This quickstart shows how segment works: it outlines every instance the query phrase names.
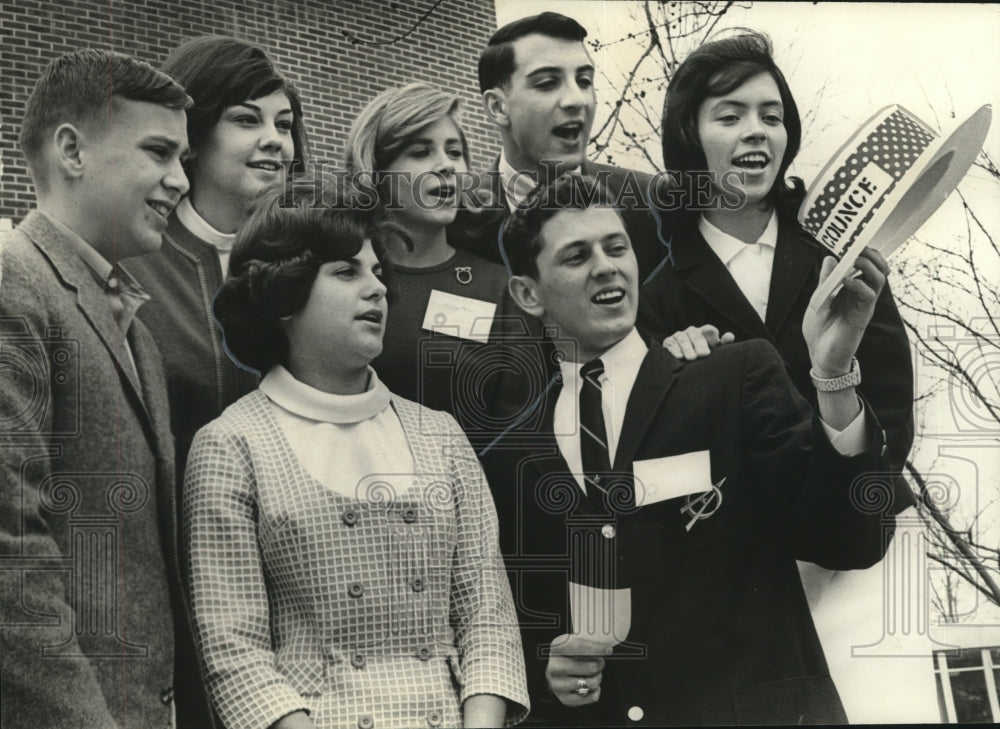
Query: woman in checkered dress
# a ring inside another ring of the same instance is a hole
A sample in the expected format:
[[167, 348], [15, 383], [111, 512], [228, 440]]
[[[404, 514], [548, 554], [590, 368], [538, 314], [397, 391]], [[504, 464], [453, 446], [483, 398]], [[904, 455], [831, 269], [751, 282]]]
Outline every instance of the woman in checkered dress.
[[496, 516], [478, 461], [453, 418], [392, 395], [368, 364], [381, 351], [386, 309], [382, 267], [383, 234], [343, 201], [327, 209], [309, 201], [283, 208], [277, 197], [261, 205], [241, 231], [231, 258], [231, 274], [214, 305], [231, 356], [264, 375], [260, 388], [242, 398], [196, 435], [186, 472], [184, 506], [196, 638], [215, 710], [229, 729], [457, 726], [498, 726], [520, 722], [528, 708], [520, 640], [506, 575], [498, 550]]

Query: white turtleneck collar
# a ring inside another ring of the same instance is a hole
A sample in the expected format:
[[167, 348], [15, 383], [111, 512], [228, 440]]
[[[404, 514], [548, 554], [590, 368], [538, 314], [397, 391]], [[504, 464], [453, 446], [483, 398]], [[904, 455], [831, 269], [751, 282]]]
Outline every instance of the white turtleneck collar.
[[376, 416], [390, 405], [390, 392], [378, 378], [374, 370], [368, 367], [369, 381], [367, 391], [354, 395], [338, 395], [324, 392], [298, 380], [283, 365], [277, 365], [269, 371], [260, 384], [260, 389], [276, 404], [293, 413], [307, 419], [336, 424], [358, 423]]
[[185, 196], [176, 207], [177, 216], [181, 224], [197, 237], [215, 248], [219, 255], [222, 267], [224, 277], [228, 269], [228, 260], [236, 238], [236, 234], [228, 234], [220, 232], [213, 227], [194, 209], [189, 196]]

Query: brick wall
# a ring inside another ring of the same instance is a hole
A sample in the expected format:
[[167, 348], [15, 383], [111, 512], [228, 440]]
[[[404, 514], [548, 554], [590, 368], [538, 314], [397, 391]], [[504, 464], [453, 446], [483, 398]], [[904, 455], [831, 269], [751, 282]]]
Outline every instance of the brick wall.
[[[483, 168], [499, 148], [498, 138], [480, 110], [475, 68], [479, 52], [496, 26], [493, 0], [440, 0], [435, 8], [435, 0], [9, 0], [0, 0], [0, 153], [6, 168], [0, 181], [0, 217], [21, 218], [33, 202], [33, 191], [16, 141], [25, 101], [42, 68], [57, 54], [83, 47], [113, 48], [159, 65], [171, 49], [187, 38], [213, 32], [253, 40], [269, 50], [279, 66], [301, 89], [314, 159], [337, 160], [351, 122], [366, 102], [382, 89], [413, 80], [427, 81], [460, 93], [465, 101], [464, 125], [473, 153], [473, 168]], [[413, 29], [422, 16], [433, 9], [426, 19]], [[412, 30], [404, 39], [387, 43]], [[360, 41], [352, 43], [345, 31]]]

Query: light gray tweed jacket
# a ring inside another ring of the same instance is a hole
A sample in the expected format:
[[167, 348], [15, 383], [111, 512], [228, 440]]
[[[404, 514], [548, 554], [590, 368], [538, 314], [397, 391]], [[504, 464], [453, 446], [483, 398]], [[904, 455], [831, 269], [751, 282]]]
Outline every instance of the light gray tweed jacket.
[[127, 335], [137, 369], [131, 367], [113, 311], [100, 285], [57, 227], [36, 210], [3, 240], [3, 277], [0, 286], [0, 725], [6, 729], [168, 727], [171, 720], [174, 620], [185, 620], [177, 561], [174, 455], [160, 355], [148, 330], [136, 319]]
[[473, 694], [494, 694], [508, 699], [508, 724], [523, 719], [528, 705], [521, 644], [506, 574], [498, 551], [496, 513], [477, 458], [452, 417], [393, 395], [392, 402], [413, 452], [416, 474], [403, 494], [392, 487], [392, 475], [373, 474], [358, 486], [358, 498], [349, 498], [324, 487], [300, 466], [265, 394], [258, 390], [243, 397], [195, 436], [185, 478], [184, 515], [190, 547], [190, 577], [196, 636], [214, 706], [229, 729], [263, 729], [290, 712], [307, 708], [318, 728], [461, 726], [460, 702]]

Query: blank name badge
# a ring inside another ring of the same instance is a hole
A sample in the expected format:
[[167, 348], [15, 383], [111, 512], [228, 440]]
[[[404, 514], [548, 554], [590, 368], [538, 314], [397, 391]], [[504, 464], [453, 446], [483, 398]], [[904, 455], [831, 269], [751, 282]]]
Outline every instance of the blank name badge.
[[422, 325], [424, 330], [483, 343], [488, 342], [496, 309], [496, 304], [432, 289]]
[[636, 506], [640, 507], [683, 496], [712, 490], [710, 450], [703, 450], [666, 457], [633, 462], [634, 485], [636, 496]]

